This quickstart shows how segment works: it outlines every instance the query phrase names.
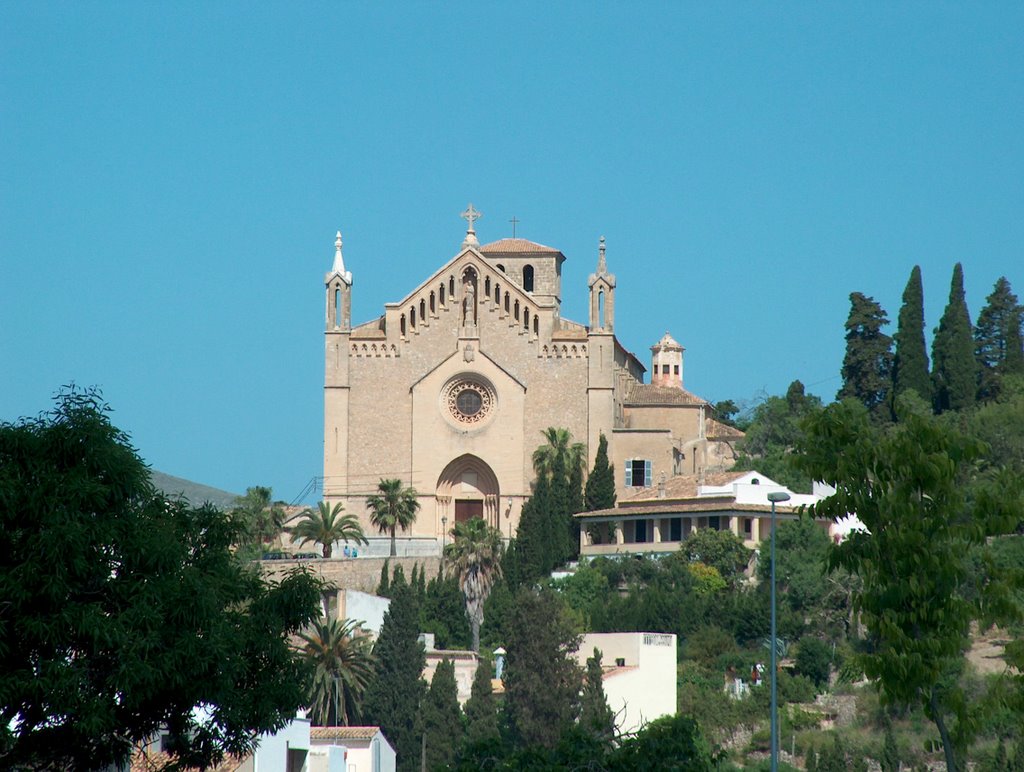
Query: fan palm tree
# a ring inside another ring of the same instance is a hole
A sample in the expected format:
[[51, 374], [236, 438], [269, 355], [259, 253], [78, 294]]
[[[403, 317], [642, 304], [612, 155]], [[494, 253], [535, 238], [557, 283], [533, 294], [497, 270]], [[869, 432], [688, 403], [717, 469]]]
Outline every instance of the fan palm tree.
[[550, 427], [542, 433], [548, 442], [538, 447], [533, 453], [532, 460], [535, 472], [539, 476], [550, 476], [551, 472], [555, 465], [555, 457], [560, 457], [567, 475], [571, 475], [572, 471], [577, 468], [583, 474], [586, 468], [586, 450], [584, 444], [579, 442], [573, 443], [571, 434], [568, 430], [563, 428]]
[[272, 501], [272, 488], [261, 486], [248, 487], [244, 496], [236, 497], [232, 514], [240, 517], [245, 524], [250, 539], [255, 542], [265, 544], [272, 542], [279, 534], [283, 526], [286, 514], [283, 503]]
[[313, 666], [314, 674], [309, 697], [312, 723], [318, 726], [345, 726], [359, 718], [361, 701], [366, 687], [373, 675], [372, 638], [360, 629], [361, 622], [350, 620], [324, 619], [314, 624], [313, 629], [300, 635], [303, 642], [300, 651], [301, 657]]
[[307, 509], [302, 513], [303, 517], [296, 525], [287, 529], [292, 536], [300, 538], [299, 547], [311, 541], [322, 546], [323, 558], [332, 557], [333, 544], [338, 541], [352, 541], [358, 544], [368, 544], [358, 518], [353, 514], [341, 514], [344, 507], [342, 503], [336, 503], [332, 508], [328, 502], [320, 501], [317, 510]]
[[480, 518], [474, 518], [456, 523], [453, 530], [453, 541], [445, 549], [444, 557], [458, 577], [460, 588], [464, 594], [467, 612], [471, 622], [473, 651], [478, 652], [480, 643], [480, 629], [484, 616], [484, 604], [495, 582], [501, 575], [500, 561], [502, 550], [502, 540], [500, 532]]
[[411, 527], [420, 507], [415, 489], [403, 487], [401, 479], [381, 479], [378, 486], [378, 493], [367, 498], [367, 504], [371, 511], [370, 521], [382, 533], [390, 533], [391, 540], [390, 555], [396, 557], [396, 531], [399, 527], [404, 531]]

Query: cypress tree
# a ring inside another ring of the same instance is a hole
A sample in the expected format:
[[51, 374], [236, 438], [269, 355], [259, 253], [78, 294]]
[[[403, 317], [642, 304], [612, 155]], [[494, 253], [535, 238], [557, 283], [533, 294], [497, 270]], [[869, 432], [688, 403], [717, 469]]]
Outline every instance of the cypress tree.
[[585, 510], [583, 482], [583, 469], [582, 465], [576, 465], [570, 471], [568, 483], [569, 501], [568, 515], [569, 527], [569, 550], [568, 559], [575, 559], [579, 557], [580, 535], [580, 523], [573, 515]]
[[608, 704], [603, 687], [603, 673], [601, 665], [602, 653], [595, 647], [593, 655], [588, 658], [581, 700], [580, 726], [586, 732], [594, 736], [598, 741], [610, 744], [614, 740], [615, 732], [614, 714]]
[[392, 575], [390, 589], [392, 599], [400, 587], [405, 588], [410, 587], [405, 577], [403, 565], [399, 564], [394, 569]]
[[894, 337], [895, 343], [895, 353], [893, 363], [893, 384], [894, 396], [909, 390], [914, 390], [928, 403], [932, 403], [932, 385], [928, 370], [928, 360], [925, 338], [925, 323], [923, 305], [923, 291], [920, 267], [915, 265], [903, 293], [902, 304], [898, 319], [898, 328]]
[[574, 626], [554, 590], [547, 589], [537, 591], [522, 586], [516, 595], [507, 630], [507, 668], [504, 675], [506, 689], [505, 704], [515, 739], [522, 746], [536, 745], [551, 749], [578, 718], [581, 673], [573, 655], [580, 641]]
[[416, 771], [420, 765], [421, 745], [420, 704], [427, 687], [421, 676], [425, 665], [424, 647], [418, 640], [418, 612], [414, 591], [407, 586], [398, 566], [392, 586], [392, 598], [389, 608], [385, 613], [380, 635], [373, 650], [376, 663], [374, 676], [367, 688], [364, 699], [364, 712], [369, 722], [379, 726], [396, 751], [399, 770]]
[[954, 268], [949, 299], [934, 337], [932, 358], [933, 362], [934, 404], [936, 412], [965, 409], [974, 405], [977, 386], [977, 371], [971, 322], [965, 299], [962, 266], [958, 262]]
[[873, 298], [855, 292], [850, 294], [851, 310], [845, 325], [846, 333], [846, 349], [842, 369], [843, 385], [837, 395], [837, 399], [854, 398], [866, 406], [876, 420], [888, 419], [887, 401], [892, 377], [892, 338], [882, 332], [882, 327], [889, 322], [883, 309]]
[[531, 497], [523, 506], [517, 531], [515, 556], [517, 580], [521, 583], [529, 583], [550, 573], [554, 563], [554, 555], [558, 545], [553, 543], [551, 525], [548, 521], [548, 514], [552, 509], [550, 499], [550, 485], [547, 475], [541, 475], [535, 484]]
[[986, 299], [986, 304], [979, 314], [976, 327], [974, 331], [975, 351], [979, 374], [978, 400], [989, 401], [998, 397], [1003, 374], [1020, 372], [1024, 363], [1024, 355], [1021, 351], [1021, 308], [1008, 280], [1001, 276], [995, 284], [993, 291]]
[[461, 742], [463, 733], [462, 719], [459, 706], [454, 664], [445, 657], [437, 667], [428, 692], [424, 700], [422, 713], [423, 729], [423, 754], [424, 768], [431, 770], [445, 768], [454, 761], [456, 750]]
[[901, 764], [897, 743], [891, 722], [887, 722], [885, 732], [882, 756], [880, 760], [881, 772], [899, 772]]
[[543, 512], [548, 522], [547, 542], [551, 547], [545, 569], [545, 574], [568, 561], [575, 550], [571, 543], [572, 525], [571, 509], [572, 499], [565, 459], [561, 454], [556, 454], [552, 460], [547, 512]]
[[389, 560], [385, 559], [382, 568], [376, 594], [381, 597], [390, 597], [390, 575]]
[[605, 435], [601, 432], [593, 468], [587, 480], [585, 492], [585, 503], [586, 511], [609, 509], [615, 506], [616, 499], [615, 488], [614, 467], [609, 463], [608, 454], [608, 443]]
[[491, 679], [491, 664], [485, 660], [479, 660], [471, 691], [471, 695], [465, 706], [466, 728], [465, 738], [468, 745], [491, 740], [497, 740], [499, 736], [497, 704], [493, 694]]

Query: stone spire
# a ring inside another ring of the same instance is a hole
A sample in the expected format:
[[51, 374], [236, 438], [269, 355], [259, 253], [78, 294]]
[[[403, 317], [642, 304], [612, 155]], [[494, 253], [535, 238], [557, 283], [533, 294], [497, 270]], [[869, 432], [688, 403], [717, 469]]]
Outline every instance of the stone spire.
[[336, 234], [335, 247], [336, 249], [332, 269], [329, 275], [338, 274], [347, 284], [352, 285], [352, 279], [351, 272], [345, 271], [342, 249], [342, 237], [339, 229]]
[[599, 251], [598, 262], [596, 272], [590, 275], [588, 281], [588, 286], [593, 287], [598, 280], [603, 278], [612, 289], [616, 286], [616, 280], [614, 274], [609, 273], [607, 269], [605, 237], [602, 235], [599, 239]]
[[469, 203], [468, 208], [460, 216], [468, 221], [468, 226], [465, 239], [462, 244], [464, 248], [469, 246], [478, 247], [479, 243], [474, 228], [474, 221], [481, 218], [484, 214], [474, 209], [473, 203]]

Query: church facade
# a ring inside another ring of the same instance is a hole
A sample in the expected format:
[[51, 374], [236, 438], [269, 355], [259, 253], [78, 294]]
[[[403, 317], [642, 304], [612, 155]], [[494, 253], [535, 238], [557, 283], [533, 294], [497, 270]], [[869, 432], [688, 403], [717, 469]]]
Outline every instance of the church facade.
[[731, 432], [713, 419], [708, 403], [683, 389], [683, 348], [666, 333], [652, 348], [652, 381], [645, 382], [645, 366], [614, 335], [616, 277], [608, 270], [603, 237], [587, 286], [570, 290], [589, 292], [589, 317], [586, 324], [561, 317], [563, 255], [558, 249], [515, 237], [480, 245], [473, 226], [478, 213], [471, 206], [463, 215], [470, 223], [460, 250], [400, 300], [385, 304], [382, 315], [362, 324], [351, 324], [352, 273], [345, 268], [340, 232], [336, 239], [334, 264], [325, 277], [326, 303], [324, 411], [324, 499], [359, 515], [368, 534], [373, 534], [365, 502], [382, 478], [398, 478], [417, 491], [421, 507], [409, 536], [439, 539], [459, 521], [479, 516], [508, 536], [513, 534], [533, 480], [532, 455], [549, 427], [565, 428], [587, 448], [588, 465], [592, 465], [601, 433], [606, 436], [620, 496], [677, 474], [697, 474], [729, 464]]

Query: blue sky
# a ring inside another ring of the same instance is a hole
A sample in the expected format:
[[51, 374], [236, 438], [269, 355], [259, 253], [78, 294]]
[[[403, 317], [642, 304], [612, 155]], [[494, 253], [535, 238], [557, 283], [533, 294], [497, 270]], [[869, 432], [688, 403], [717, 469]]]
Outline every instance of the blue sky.
[[355, 274], [354, 319], [372, 319], [457, 252], [466, 226], [458, 215], [471, 200], [485, 215], [477, 227], [482, 242], [508, 236], [515, 215], [520, 235], [564, 251], [563, 316], [585, 322], [586, 278], [595, 265], [598, 236], [607, 237], [609, 268], [618, 275], [616, 333], [643, 360], [666, 328], [686, 347], [686, 387], [711, 400], [779, 393], [796, 377], [828, 400], [838, 388], [849, 292], [872, 294], [895, 319], [911, 267], [923, 266], [928, 329], [939, 322], [954, 262], [963, 261], [972, 316], [1002, 274], [1024, 295], [1024, 8], [1021, 4], [487, 3], [412, 4], [66, 3], [5, 3], [0, 15], [0, 421], [40, 412], [62, 383], [98, 384], [145, 458], [160, 470], [234, 491], [265, 483], [289, 501], [321, 470], [323, 275], [331, 265], [335, 229], [344, 232], [346, 265]]

